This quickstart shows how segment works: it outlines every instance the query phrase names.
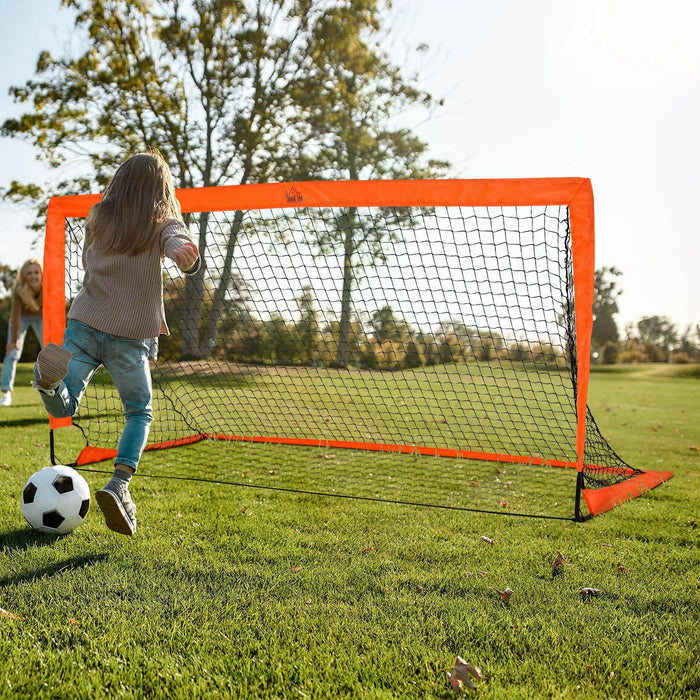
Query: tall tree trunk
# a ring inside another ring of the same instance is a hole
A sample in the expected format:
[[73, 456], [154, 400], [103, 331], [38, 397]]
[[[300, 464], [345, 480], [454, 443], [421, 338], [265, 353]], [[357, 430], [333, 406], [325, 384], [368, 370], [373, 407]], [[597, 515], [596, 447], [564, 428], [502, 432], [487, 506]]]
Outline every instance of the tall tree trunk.
[[351, 307], [351, 302], [353, 274], [354, 234], [353, 229], [354, 225], [356, 208], [349, 208], [342, 217], [342, 221], [345, 228], [344, 235], [343, 282], [341, 297], [341, 311], [337, 354], [332, 366], [336, 368], [347, 368], [350, 360]]
[[231, 224], [223, 267], [217, 288], [214, 295], [213, 302], [208, 314], [207, 324], [199, 345], [199, 357], [206, 357], [211, 354], [216, 335], [218, 323], [220, 319], [224, 302], [231, 283], [231, 277], [232, 263], [243, 218], [245, 212], [238, 210], [235, 214], [234, 219]]
[[200, 359], [200, 332], [204, 302], [204, 282], [206, 270], [206, 259], [204, 254], [207, 246], [207, 236], [209, 213], [201, 213], [199, 221], [199, 227], [198, 246], [201, 258], [201, 266], [197, 273], [186, 278], [186, 303], [183, 321], [183, 343], [181, 351], [181, 360]]

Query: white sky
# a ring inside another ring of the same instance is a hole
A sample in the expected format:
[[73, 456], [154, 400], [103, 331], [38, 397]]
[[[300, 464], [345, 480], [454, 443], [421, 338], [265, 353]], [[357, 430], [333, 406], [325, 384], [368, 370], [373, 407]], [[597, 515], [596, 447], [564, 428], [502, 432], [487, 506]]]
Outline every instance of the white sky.
[[[395, 30], [393, 49], [397, 62], [403, 61], [409, 47], [424, 42], [431, 46], [422, 73], [423, 88], [446, 99], [445, 109], [432, 120], [408, 123], [430, 145], [431, 155], [453, 161], [455, 176], [472, 178], [580, 176], [592, 179], [596, 205], [596, 266], [613, 265], [622, 270], [619, 326], [651, 314], [669, 315], [682, 331], [686, 324], [700, 321], [700, 224], [696, 215], [700, 179], [700, 2], [693, 0], [470, 0], [394, 0]], [[43, 48], [58, 54], [71, 39], [71, 12], [58, 10], [59, 0], [0, 0], [0, 121], [23, 112], [6, 94], [10, 85], [22, 85], [32, 77], [37, 56]], [[22, 229], [31, 214], [0, 202], [0, 263], [16, 266], [34, 252], [30, 247], [34, 235]], [[41, 181], [45, 175], [28, 145], [0, 138], [0, 185], [5, 186], [12, 180]]]

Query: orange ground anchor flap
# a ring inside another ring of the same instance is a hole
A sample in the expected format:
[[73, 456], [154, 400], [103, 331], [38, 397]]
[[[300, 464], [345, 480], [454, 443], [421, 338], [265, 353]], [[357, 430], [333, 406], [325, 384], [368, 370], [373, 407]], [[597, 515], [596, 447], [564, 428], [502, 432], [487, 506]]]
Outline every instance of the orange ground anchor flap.
[[583, 489], [582, 494], [591, 515], [597, 515], [609, 510], [626, 501], [636, 497], [668, 480], [673, 476], [673, 472], [665, 471], [645, 471], [621, 483], [598, 489]]

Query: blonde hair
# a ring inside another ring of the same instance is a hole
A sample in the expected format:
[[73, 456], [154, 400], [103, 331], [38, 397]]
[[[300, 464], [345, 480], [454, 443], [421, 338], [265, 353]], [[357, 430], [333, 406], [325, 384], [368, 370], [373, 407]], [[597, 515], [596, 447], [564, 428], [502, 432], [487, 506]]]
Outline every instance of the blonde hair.
[[129, 158], [117, 169], [100, 202], [92, 207], [86, 222], [86, 245], [95, 247], [105, 252], [121, 253], [136, 256], [152, 246], [164, 221], [171, 218], [181, 218], [180, 207], [176, 198], [170, 169], [161, 154], [155, 148], [146, 152], [137, 154]]
[[[43, 271], [41, 262], [36, 258], [31, 258], [26, 260], [17, 272], [16, 278], [13, 287], [13, 293], [21, 300], [24, 307], [33, 313], [37, 313], [42, 310], [43, 302]], [[27, 281], [27, 274], [28, 270], [31, 265], [37, 265], [42, 276], [42, 284], [39, 288], [38, 292], [31, 288]]]

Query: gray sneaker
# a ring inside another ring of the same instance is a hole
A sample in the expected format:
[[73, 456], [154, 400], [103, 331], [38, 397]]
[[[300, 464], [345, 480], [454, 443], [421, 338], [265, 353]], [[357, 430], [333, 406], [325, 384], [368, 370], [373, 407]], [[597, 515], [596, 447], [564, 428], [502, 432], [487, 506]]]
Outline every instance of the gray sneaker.
[[136, 506], [132, 499], [127, 485], [120, 483], [115, 479], [111, 479], [104, 488], [95, 494], [97, 502], [104, 516], [108, 528], [118, 533], [131, 536], [136, 532]]

